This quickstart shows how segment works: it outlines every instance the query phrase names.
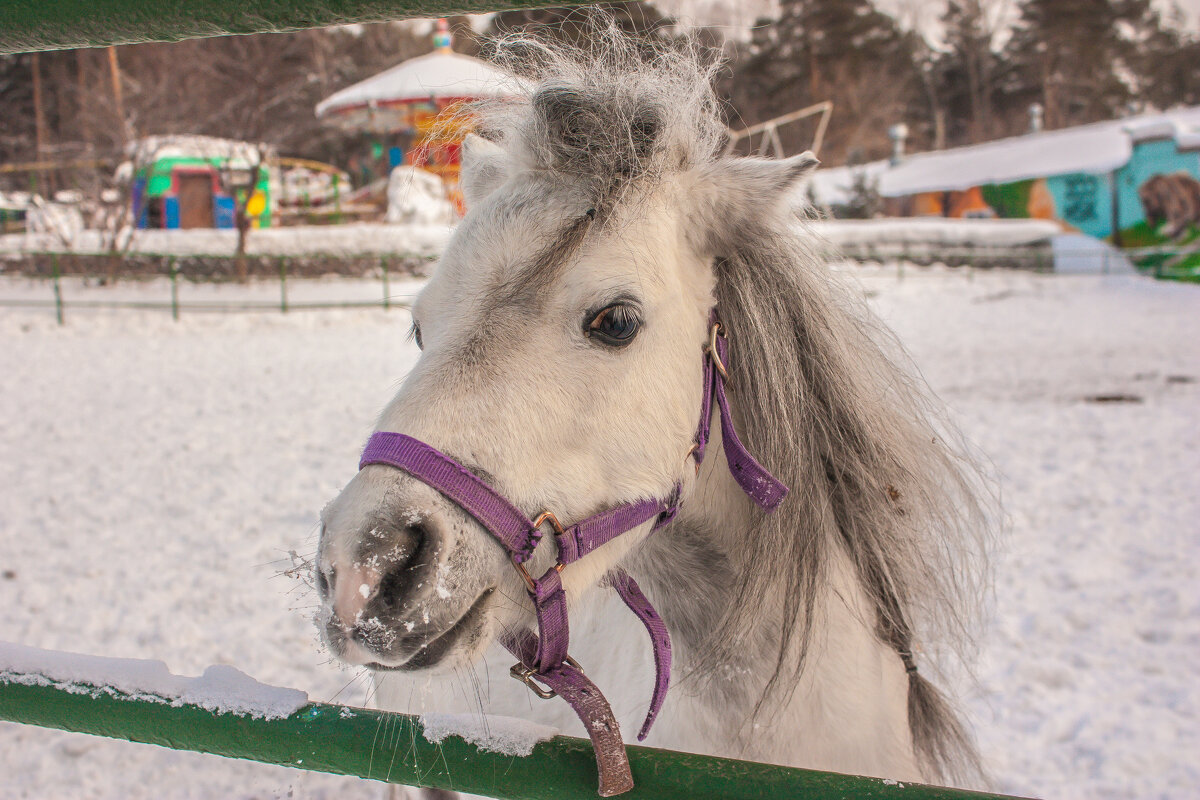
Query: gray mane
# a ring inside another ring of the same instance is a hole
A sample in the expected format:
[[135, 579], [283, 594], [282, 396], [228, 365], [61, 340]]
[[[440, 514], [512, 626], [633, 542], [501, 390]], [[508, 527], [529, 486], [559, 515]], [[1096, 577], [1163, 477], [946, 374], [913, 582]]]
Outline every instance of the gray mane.
[[[785, 597], [785, 619], [777, 634], [775, 670], [758, 704], [786, 696], [804, 665], [815, 615], [829, 580], [825, 569], [839, 549], [848, 556], [874, 609], [877, 636], [900, 654], [910, 672], [909, 715], [916, 750], [930, 776], [947, 778], [978, 766], [972, 741], [939, 692], [915, 670], [928, 664], [919, 652], [963, 654], [980, 609], [989, 530], [986, 483], [904, 353], [855, 292], [843, 285], [815, 253], [801, 221], [784, 214], [742, 216], [735, 228], [713, 220], [705, 236], [723, 246], [715, 266], [718, 310], [731, 333], [731, 400], [741, 436], [758, 459], [792, 490], [780, 512], [751, 519], [743, 551], [734, 555], [732, 601], [708, 631], [699, 672], [735, 661], [767, 598]], [[711, 85], [720, 61], [691, 42], [668, 46], [632, 42], [612, 28], [596, 27], [583, 50], [517, 34], [496, 43], [498, 58], [537, 86], [528, 97], [476, 106], [483, 134], [502, 142], [524, 165], [592, 192], [601, 221], [620, 218], [624, 205], [667, 176], [719, 160], [726, 129]]]

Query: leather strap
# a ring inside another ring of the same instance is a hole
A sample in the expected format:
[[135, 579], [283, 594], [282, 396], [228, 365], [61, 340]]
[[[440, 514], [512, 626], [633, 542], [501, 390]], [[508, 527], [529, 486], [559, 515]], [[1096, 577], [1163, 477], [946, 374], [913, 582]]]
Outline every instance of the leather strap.
[[[606, 698], [591, 680], [571, 662], [564, 661], [558, 665], [537, 673], [536, 677], [570, 705], [586, 728], [593, 745], [599, 776], [599, 795], [603, 797], [615, 796], [630, 791], [634, 785], [627, 754], [617, 721]], [[531, 665], [538, 647], [537, 638], [528, 631], [522, 631], [514, 636], [501, 640], [505, 647], [525, 666]]]

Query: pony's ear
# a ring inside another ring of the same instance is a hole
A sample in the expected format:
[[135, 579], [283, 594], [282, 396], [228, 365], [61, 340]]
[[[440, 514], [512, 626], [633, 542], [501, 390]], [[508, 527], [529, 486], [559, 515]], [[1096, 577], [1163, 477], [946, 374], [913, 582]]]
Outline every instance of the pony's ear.
[[461, 153], [460, 185], [467, 205], [470, 206], [483, 200], [504, 181], [507, 175], [507, 153], [502, 147], [475, 134], [468, 134], [463, 143]]
[[711, 255], [721, 255], [723, 248], [736, 239], [736, 233], [748, 223], [765, 219], [790, 210], [795, 202], [790, 196], [797, 183], [821, 163], [810, 150], [801, 154], [785, 159], [769, 159], [754, 157], [736, 157], [724, 158], [694, 169], [690, 203], [693, 219], [701, 225], [693, 231], [702, 238], [696, 244]]

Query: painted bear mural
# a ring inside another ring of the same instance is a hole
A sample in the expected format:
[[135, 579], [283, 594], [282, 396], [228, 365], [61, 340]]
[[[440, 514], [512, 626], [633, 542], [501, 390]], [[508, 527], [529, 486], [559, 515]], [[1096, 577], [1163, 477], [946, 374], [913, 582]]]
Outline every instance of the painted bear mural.
[[1200, 181], [1185, 171], [1154, 176], [1142, 183], [1138, 190], [1148, 226], [1168, 239], [1174, 240], [1184, 235], [1193, 226], [1200, 227]]

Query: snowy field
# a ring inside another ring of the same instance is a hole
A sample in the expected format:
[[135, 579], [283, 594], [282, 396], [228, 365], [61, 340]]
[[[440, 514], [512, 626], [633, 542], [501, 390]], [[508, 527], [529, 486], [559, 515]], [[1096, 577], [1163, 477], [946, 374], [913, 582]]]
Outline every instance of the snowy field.
[[[450, 234], [450, 226], [443, 224], [410, 224], [354, 223], [332, 226], [292, 226], [254, 230], [247, 237], [247, 253], [252, 255], [355, 254], [372, 253], [433, 256], [442, 251]], [[130, 252], [159, 254], [232, 256], [236, 252], [237, 234], [233, 229], [138, 230]], [[62, 235], [34, 232], [0, 235], [0, 253], [71, 251], [86, 253], [108, 252], [109, 244], [97, 230], [75, 228], [67, 224]]]
[[[302, 583], [289, 575], [289, 551], [312, 552], [318, 511], [352, 474], [374, 417], [416, 355], [404, 310], [185, 316], [176, 324], [165, 311], [71, 311], [61, 329], [48, 309], [0, 310], [0, 640], [101, 655], [164, 659], [176, 673], [195, 675], [214, 662], [235, 665], [262, 682], [305, 689], [313, 699], [363, 703], [364, 683], [325, 660], [309, 617], [313, 600]], [[1200, 346], [1200, 287], [1137, 278], [909, 269], [860, 272], [875, 307], [904, 339], [927, 377], [999, 472], [1010, 531], [998, 560], [994, 623], [966, 703], [999, 790], [1057, 798], [1162, 798], [1200, 795]], [[0, 723], [0, 798], [379, 798], [378, 784]], [[107, 289], [70, 286], [71, 295], [98, 298], [162, 292], [151, 284]], [[353, 296], [356, 289], [340, 282], [290, 283], [301, 296]], [[0, 297], [46, 297], [46, 285], [0, 277]], [[274, 296], [270, 286], [219, 291]], [[1096, 395], [1127, 396], [1136, 402], [1090, 402]]]

